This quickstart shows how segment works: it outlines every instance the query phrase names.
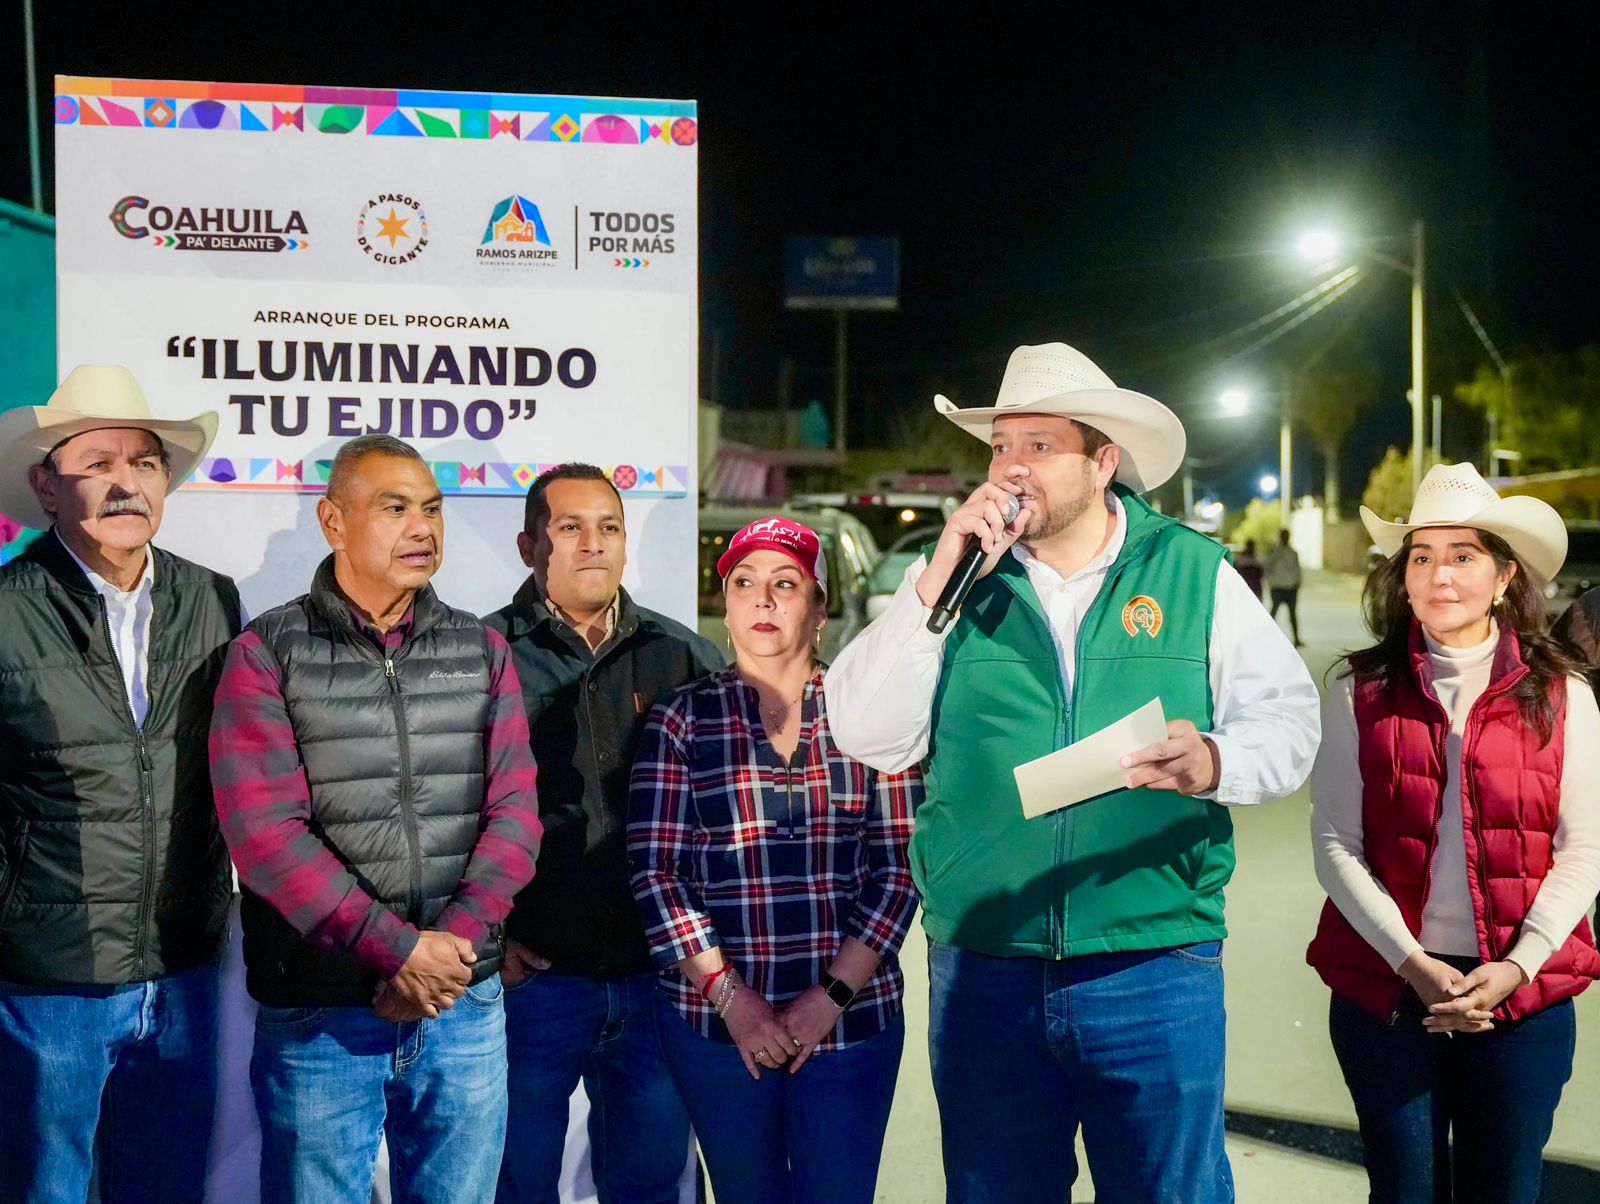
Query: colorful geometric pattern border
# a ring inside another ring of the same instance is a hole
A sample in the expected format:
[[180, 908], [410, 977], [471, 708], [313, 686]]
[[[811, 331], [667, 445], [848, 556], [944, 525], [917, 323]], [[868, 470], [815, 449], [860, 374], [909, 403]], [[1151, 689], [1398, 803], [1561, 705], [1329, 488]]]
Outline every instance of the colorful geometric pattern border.
[[[213, 458], [205, 459], [184, 485], [189, 488], [289, 492], [316, 492], [325, 486], [332, 460], [306, 460], [287, 462], [271, 458]], [[484, 462], [473, 464], [456, 461], [428, 462], [442, 492], [448, 495], [523, 496], [537, 475], [560, 462]], [[604, 469], [620, 492], [632, 496], [679, 497], [688, 495], [688, 466], [643, 466], [619, 464]]]
[[59, 125], [350, 135], [488, 140], [507, 137], [517, 141], [593, 144], [695, 146], [698, 141], [697, 106], [693, 101], [632, 100], [503, 94], [104, 79], [58, 76], [54, 118]]

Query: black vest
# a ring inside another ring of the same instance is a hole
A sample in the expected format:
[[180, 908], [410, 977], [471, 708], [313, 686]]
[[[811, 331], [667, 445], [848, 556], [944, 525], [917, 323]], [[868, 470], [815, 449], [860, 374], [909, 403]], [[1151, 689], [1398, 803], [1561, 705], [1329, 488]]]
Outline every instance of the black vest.
[[229, 861], [220, 835], [212, 793], [207, 745], [213, 698], [228, 644], [239, 631], [239, 597], [232, 580], [155, 548], [148, 674], [149, 709], [142, 730], [135, 727], [103, 600], [52, 532], [0, 571], [0, 980], [37, 984], [122, 984], [149, 980], [215, 959], [233, 891]]
[[[331, 556], [318, 569], [310, 593], [258, 617], [251, 625], [273, 657], [310, 789], [314, 831], [368, 894], [420, 929], [430, 928], [457, 890], [477, 841], [480, 814], [485, 798], [485, 727], [489, 704], [490, 659], [484, 629], [475, 616], [449, 608], [426, 586], [415, 597], [412, 623], [401, 647], [387, 658], [372, 638], [356, 627], [348, 602], [336, 587]], [[268, 903], [245, 890], [243, 904], [244, 950], [251, 996], [270, 1006], [370, 1005], [374, 988], [373, 976], [347, 953], [321, 950], [297, 933]], [[498, 971], [504, 939], [498, 925], [476, 950], [475, 982]]]

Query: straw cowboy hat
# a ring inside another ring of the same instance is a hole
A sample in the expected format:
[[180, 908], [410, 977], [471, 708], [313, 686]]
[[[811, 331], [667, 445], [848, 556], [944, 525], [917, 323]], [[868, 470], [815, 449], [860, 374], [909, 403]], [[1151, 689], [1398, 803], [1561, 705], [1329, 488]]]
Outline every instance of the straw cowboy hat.
[[1562, 518], [1550, 505], [1536, 498], [1520, 496], [1503, 498], [1484, 480], [1473, 465], [1466, 463], [1431, 468], [1420, 484], [1407, 521], [1386, 522], [1364, 505], [1359, 510], [1366, 528], [1385, 557], [1395, 555], [1409, 532], [1428, 527], [1472, 528], [1493, 534], [1506, 541], [1520, 565], [1543, 583], [1552, 579], [1566, 558], [1569, 538]]
[[215, 437], [218, 419], [215, 412], [205, 412], [188, 421], [153, 419], [143, 390], [129, 370], [120, 366], [80, 365], [69, 374], [44, 406], [19, 407], [0, 414], [0, 513], [43, 531], [54, 521], [39, 504], [28, 479], [28, 469], [40, 463], [49, 451], [74, 436], [97, 429], [138, 428], [157, 434], [169, 452], [171, 471], [167, 493], [173, 492], [191, 475]]
[[1137, 492], [1150, 491], [1167, 481], [1181, 468], [1186, 448], [1186, 436], [1180, 421], [1165, 405], [1146, 395], [1120, 388], [1084, 354], [1062, 343], [1018, 347], [1010, 357], [993, 407], [961, 409], [943, 395], [935, 396], [935, 408], [957, 425], [988, 443], [994, 419], [1012, 414], [1033, 413], [1063, 416], [1097, 428], [1123, 451], [1115, 479]]

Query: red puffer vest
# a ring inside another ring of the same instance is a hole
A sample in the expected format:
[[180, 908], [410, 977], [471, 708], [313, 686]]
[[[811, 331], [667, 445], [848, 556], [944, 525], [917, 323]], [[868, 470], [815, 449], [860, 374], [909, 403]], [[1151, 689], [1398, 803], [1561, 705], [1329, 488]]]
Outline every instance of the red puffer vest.
[[[1480, 958], [1502, 961], [1516, 942], [1523, 920], [1552, 864], [1564, 754], [1565, 684], [1556, 686], [1556, 715], [1552, 739], [1541, 747], [1538, 735], [1523, 719], [1511, 691], [1528, 673], [1515, 632], [1502, 631], [1487, 689], [1471, 707], [1462, 740], [1462, 801], [1468, 885], [1475, 913]], [[1441, 812], [1450, 721], [1434, 692], [1420, 625], [1412, 624], [1410, 674], [1387, 690], [1372, 682], [1357, 684], [1354, 701], [1363, 792], [1364, 854], [1371, 872], [1396, 901], [1413, 936], [1420, 936]], [[1394, 1019], [1406, 985], [1328, 900], [1306, 959], [1331, 989], [1388, 1022]], [[1600, 958], [1585, 918], [1528, 985], [1514, 991], [1493, 1013], [1498, 1020], [1515, 1020], [1582, 992], [1600, 972]]]

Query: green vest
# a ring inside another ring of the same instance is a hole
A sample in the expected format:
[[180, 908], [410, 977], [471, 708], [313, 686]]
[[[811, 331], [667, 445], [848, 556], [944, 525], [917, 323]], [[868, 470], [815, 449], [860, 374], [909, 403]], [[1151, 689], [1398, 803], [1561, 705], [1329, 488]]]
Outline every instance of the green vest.
[[1209, 642], [1221, 545], [1156, 513], [1134, 493], [1115, 487], [1127, 513], [1124, 545], [1082, 622], [1077, 638], [1072, 697], [1067, 698], [1052, 630], [1022, 564], [1009, 554], [973, 588], [944, 650], [942, 676], [935, 696], [925, 802], [918, 814], [910, 853], [927, 931], [936, 940], [991, 955], [1061, 958], [1093, 953], [1174, 946], [1225, 937], [1222, 893], [1235, 865], [1231, 818], [1224, 806], [1165, 790], [1120, 791], [1031, 820], [1024, 819], [1012, 769], [1095, 732], [1159, 695], [1168, 720], [1191, 719], [1201, 731], [1210, 730]]

